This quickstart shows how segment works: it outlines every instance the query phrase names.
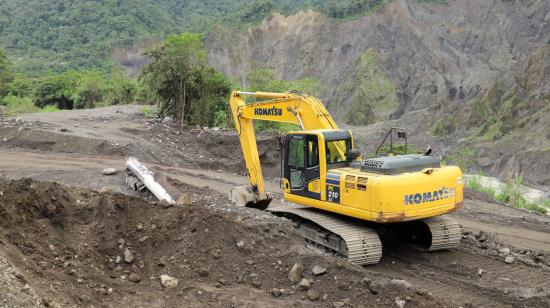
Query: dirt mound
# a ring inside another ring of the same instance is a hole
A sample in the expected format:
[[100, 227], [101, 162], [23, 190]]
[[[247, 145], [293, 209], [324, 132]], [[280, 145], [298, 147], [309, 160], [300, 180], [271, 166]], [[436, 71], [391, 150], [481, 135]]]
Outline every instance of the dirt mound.
[[[153, 145], [143, 145], [135, 146], [131, 144], [128, 147], [130, 155], [135, 156], [146, 162], [168, 164], [185, 167], [210, 170], [221, 170], [243, 175], [247, 173], [238, 135], [231, 129], [183, 127], [174, 122], [165, 122], [153, 121], [147, 130], [120, 129], [126, 133], [134, 134], [153, 143]], [[264, 175], [269, 178], [280, 177], [280, 157], [279, 134], [272, 132], [262, 132], [257, 134], [257, 142]]]
[[74, 153], [87, 155], [116, 156], [126, 156], [128, 152], [126, 148], [103, 139], [86, 138], [48, 131], [36, 130], [24, 127], [6, 128], [0, 129], [0, 135], [2, 138], [2, 147], [25, 149], [42, 152], [67, 153]]
[[[61, 127], [56, 127], [36, 121], [31, 122], [20, 120], [0, 129], [0, 148], [22, 151], [81, 154], [89, 156], [102, 156], [119, 157], [134, 156], [144, 162], [185, 167], [196, 169], [221, 170], [242, 175], [247, 174], [238, 136], [232, 129], [182, 127], [177, 123], [170, 121], [164, 122], [158, 119], [135, 118], [134, 114], [128, 114], [121, 122], [133, 123], [134, 127], [125, 127], [124, 123], [116, 124], [116, 120], [95, 121], [94, 118], [72, 119], [75, 123], [71, 122]], [[277, 133], [262, 132], [257, 135], [258, 148], [264, 174], [268, 178], [280, 177], [280, 154], [279, 137]], [[83, 133], [78, 129], [94, 130], [94, 133]], [[100, 119], [109, 118], [103, 115]]]
[[[321, 256], [305, 248], [303, 240], [296, 234], [288, 221], [252, 210], [234, 208], [228, 205], [226, 199], [211, 191], [188, 187], [185, 191], [193, 201], [193, 205], [168, 207], [115, 193], [103, 194], [93, 191], [26, 179], [14, 181], [0, 181], [0, 255], [4, 255], [20, 272], [21, 279], [38, 294], [43, 305], [82, 306], [226, 306], [329, 306], [388, 306], [405, 300], [407, 307], [441, 305], [425, 293], [378, 276], [374, 273], [329, 256]], [[304, 266], [303, 277], [312, 281], [310, 293], [289, 282], [288, 272], [296, 262]], [[168, 275], [179, 280], [177, 286], [171, 288], [161, 285], [161, 275]], [[326, 268], [326, 274], [314, 276], [311, 269], [316, 265]]]

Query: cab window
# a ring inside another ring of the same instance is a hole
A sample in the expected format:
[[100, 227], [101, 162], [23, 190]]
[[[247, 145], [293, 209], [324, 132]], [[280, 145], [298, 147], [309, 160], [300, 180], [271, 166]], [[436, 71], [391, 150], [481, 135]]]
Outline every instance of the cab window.
[[318, 165], [319, 163], [318, 143], [317, 138], [316, 136], [312, 136], [315, 138], [308, 138], [308, 154], [307, 167], [314, 167]]
[[328, 165], [329, 164], [347, 162], [346, 153], [351, 147], [351, 139], [344, 139], [342, 140], [335, 140], [326, 142], [327, 155], [326, 160]]
[[299, 189], [303, 187], [305, 182], [305, 162], [304, 147], [305, 143], [304, 139], [295, 137], [290, 140], [289, 144], [288, 153], [288, 157], [289, 179], [291, 189]]
[[289, 150], [289, 156], [288, 163], [290, 166], [299, 167], [304, 167], [304, 140], [302, 139], [293, 139], [290, 141]]

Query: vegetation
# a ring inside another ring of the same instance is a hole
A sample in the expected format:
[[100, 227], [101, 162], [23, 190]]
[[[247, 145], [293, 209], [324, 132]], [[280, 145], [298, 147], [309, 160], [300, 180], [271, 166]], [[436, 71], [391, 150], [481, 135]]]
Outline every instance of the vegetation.
[[274, 12], [290, 14], [302, 9], [311, 8], [334, 18], [346, 18], [362, 15], [382, 5], [385, 0], [331, 0], [327, 1], [315, 0], [229, 0], [213, 1], [191, 0], [186, 1], [162, 0], [138, 0], [74, 1], [54, 0], [50, 1], [30, 0], [23, 5], [17, 0], [2, 0], [0, 4], [0, 44], [6, 47], [10, 54], [17, 55], [15, 62], [18, 71], [36, 75], [51, 71], [58, 73], [76, 69], [99, 69], [108, 73], [114, 66], [111, 55], [115, 47], [130, 46], [138, 42], [153, 38], [163, 38], [170, 34], [178, 33], [181, 29], [206, 34], [214, 25], [239, 27], [259, 22]]
[[10, 65], [4, 50], [0, 49], [0, 98], [5, 96], [7, 94], [8, 90], [8, 84], [12, 81], [13, 77], [13, 74], [10, 69], [9, 65]]
[[474, 175], [466, 179], [466, 187], [475, 191], [485, 193], [498, 201], [517, 208], [521, 208], [546, 214], [550, 208], [550, 199], [542, 199], [532, 202], [527, 201], [521, 192], [522, 181], [522, 177], [516, 177], [508, 181], [497, 191], [491, 187], [484, 185], [483, 184], [479, 175]]
[[148, 106], [142, 106], [140, 110], [144, 117], [150, 117], [150, 116], [152, 113], [152, 111], [150, 107]]
[[344, 118], [344, 122], [353, 125], [365, 125], [373, 123], [379, 120], [384, 120], [388, 119], [392, 111], [396, 109], [398, 103], [393, 83], [383, 72], [378, 63], [378, 56], [374, 50], [369, 49], [361, 55], [353, 74], [347, 77], [344, 83], [340, 88], [341, 94], [337, 95], [342, 97], [349, 96], [350, 107]]
[[13, 95], [8, 95], [1, 100], [2, 105], [6, 106], [5, 112], [5, 116], [9, 117], [14, 116], [25, 113], [39, 112], [41, 109], [33, 104], [32, 99], [25, 97], [21, 98]]
[[[97, 70], [70, 71], [62, 73], [47, 73], [40, 77], [32, 77], [23, 74], [10, 72], [6, 59], [0, 56], [1, 67], [0, 76], [10, 76], [5, 78], [0, 78], [2, 83], [0, 89], [0, 104], [7, 106], [7, 115], [14, 115], [29, 112], [47, 111], [51, 112], [62, 109], [83, 108], [92, 108], [96, 106], [134, 102], [137, 84], [120, 74], [107, 74]], [[0, 55], [4, 54], [0, 48]]]
[[40, 108], [34, 105], [33, 101], [28, 97], [19, 97], [9, 94], [0, 101], [0, 105], [5, 105], [5, 114], [7, 117], [11, 117], [27, 113], [42, 112], [55, 112], [60, 110], [57, 107], [52, 105], [48, 105], [43, 108]]
[[456, 152], [453, 153], [445, 158], [445, 163], [449, 163], [458, 166], [464, 172], [466, 172], [472, 168], [476, 161], [475, 153], [473, 149], [469, 147], [462, 146], [457, 148]]
[[447, 136], [455, 132], [459, 126], [459, 121], [456, 116], [446, 115], [435, 123], [431, 130], [432, 134], [436, 136], [441, 137]]
[[159, 115], [167, 115], [175, 117], [182, 123], [201, 125], [222, 125], [229, 120], [226, 116], [228, 107], [227, 100], [230, 90], [230, 84], [225, 75], [207, 66], [205, 60], [206, 54], [202, 45], [202, 38], [199, 34], [186, 33], [178, 36], [171, 36], [161, 45], [157, 46], [146, 52], [151, 61], [143, 70], [140, 79], [144, 84], [158, 99]]

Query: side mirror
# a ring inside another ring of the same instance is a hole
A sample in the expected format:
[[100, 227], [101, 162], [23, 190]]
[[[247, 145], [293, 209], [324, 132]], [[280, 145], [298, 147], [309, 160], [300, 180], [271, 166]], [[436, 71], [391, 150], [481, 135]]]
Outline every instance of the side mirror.
[[355, 160], [361, 156], [361, 152], [357, 149], [351, 149], [346, 153], [346, 157], [348, 161]]

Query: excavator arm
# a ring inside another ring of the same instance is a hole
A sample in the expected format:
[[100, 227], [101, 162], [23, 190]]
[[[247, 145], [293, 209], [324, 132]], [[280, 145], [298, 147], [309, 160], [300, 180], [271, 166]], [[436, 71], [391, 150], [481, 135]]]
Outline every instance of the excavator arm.
[[[231, 201], [237, 204], [252, 207], [266, 209], [271, 199], [265, 190], [253, 124], [253, 120], [260, 120], [296, 124], [303, 130], [330, 129], [339, 129], [321, 101], [311, 96], [296, 92], [279, 93], [257, 92], [245, 92], [233, 91], [230, 100], [230, 105], [237, 132], [239, 136], [247, 171], [248, 185], [243, 187], [235, 187], [230, 194]], [[244, 96], [253, 96], [257, 99], [266, 99], [257, 103], [245, 104]]]

